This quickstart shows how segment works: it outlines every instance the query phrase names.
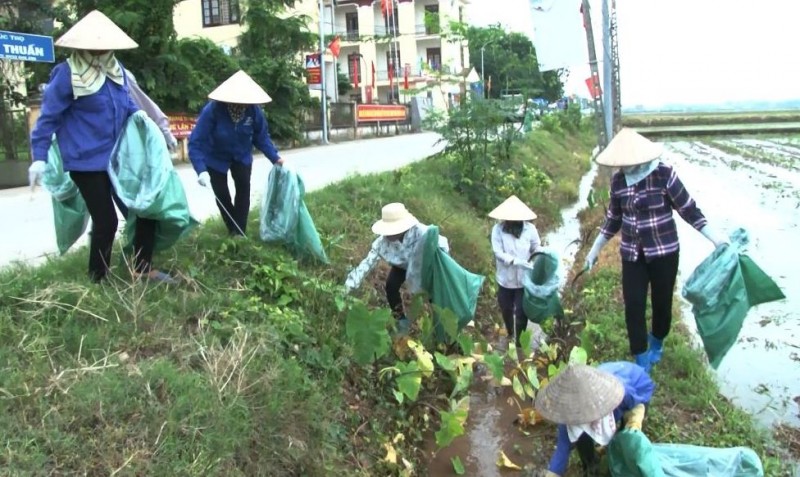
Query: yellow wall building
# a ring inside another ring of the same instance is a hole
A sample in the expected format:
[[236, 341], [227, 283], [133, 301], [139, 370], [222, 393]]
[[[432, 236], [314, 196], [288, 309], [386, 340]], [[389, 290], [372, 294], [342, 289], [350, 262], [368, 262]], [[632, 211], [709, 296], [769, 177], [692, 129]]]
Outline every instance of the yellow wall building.
[[[444, 108], [455, 99], [464, 86], [464, 77], [469, 68], [469, 53], [465, 41], [450, 42], [441, 37], [450, 21], [464, 21], [465, 0], [387, 0], [388, 4], [395, 3], [384, 15], [381, 0], [336, 0], [324, 0], [323, 13], [323, 28], [326, 46], [337, 35], [340, 39], [340, 51], [335, 63], [330, 51], [326, 51], [326, 72], [327, 94], [332, 100], [370, 102], [407, 102], [412, 95], [418, 96], [433, 107]], [[234, 47], [242, 30], [240, 23], [242, 13], [237, 0], [184, 0], [175, 7], [174, 24], [179, 37], [203, 36], [224, 47]], [[309, 28], [315, 33], [319, 31], [319, 4], [317, 0], [300, 0], [289, 14], [302, 14], [311, 18]], [[358, 88], [338, 97], [335, 88], [336, 68], [349, 78], [353, 87], [358, 80]], [[312, 94], [319, 96], [319, 89], [311, 86]], [[404, 89], [406, 75], [408, 79], [409, 91]]]

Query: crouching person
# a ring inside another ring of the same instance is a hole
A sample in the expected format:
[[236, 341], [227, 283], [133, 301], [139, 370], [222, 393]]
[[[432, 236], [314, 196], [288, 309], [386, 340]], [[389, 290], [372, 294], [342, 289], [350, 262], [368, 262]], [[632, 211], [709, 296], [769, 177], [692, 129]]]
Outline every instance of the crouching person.
[[544, 477], [560, 477], [565, 475], [571, 450], [577, 448], [583, 468], [583, 476], [599, 476], [599, 456], [594, 446], [607, 446], [616, 432], [619, 421], [628, 429], [641, 430], [646, 405], [650, 402], [656, 386], [644, 369], [634, 363], [623, 361], [604, 363], [596, 367], [581, 365], [570, 365], [541, 390], [536, 399], [535, 407], [542, 417], [557, 424], [557, 441], [556, 448]]
[[[355, 269], [348, 274], [345, 284], [348, 293], [358, 288], [364, 279], [383, 258], [392, 267], [387, 278], [385, 288], [387, 302], [396, 320], [398, 333], [407, 333], [411, 324], [405, 314], [400, 290], [407, 277], [409, 268], [417, 266], [414, 256], [421, 247], [418, 247], [424, 240], [428, 227], [411, 214], [402, 203], [390, 203], [382, 208], [382, 218], [373, 224], [372, 231], [379, 236], [374, 241], [368, 254]], [[439, 236], [439, 247], [449, 254], [449, 246], [446, 237]], [[419, 284], [413, 283], [409, 288], [412, 293], [419, 291]]]

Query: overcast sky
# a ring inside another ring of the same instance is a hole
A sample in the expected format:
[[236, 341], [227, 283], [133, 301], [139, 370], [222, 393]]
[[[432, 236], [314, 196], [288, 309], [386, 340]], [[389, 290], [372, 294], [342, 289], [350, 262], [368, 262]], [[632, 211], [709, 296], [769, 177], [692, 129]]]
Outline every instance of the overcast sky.
[[[701, 103], [740, 100], [775, 100], [800, 98], [800, 0], [617, 0], [621, 81], [623, 107], [641, 104], [653, 106], [672, 102]], [[499, 22], [509, 29], [533, 36], [533, 24], [528, 0], [471, 0], [468, 12], [470, 24], [487, 25]], [[588, 94], [584, 81], [590, 74], [586, 63], [574, 66], [566, 88], [568, 93]], [[601, 0], [592, 0], [594, 24], [601, 19]], [[581, 0], [554, 0], [572, 2], [579, 6]]]

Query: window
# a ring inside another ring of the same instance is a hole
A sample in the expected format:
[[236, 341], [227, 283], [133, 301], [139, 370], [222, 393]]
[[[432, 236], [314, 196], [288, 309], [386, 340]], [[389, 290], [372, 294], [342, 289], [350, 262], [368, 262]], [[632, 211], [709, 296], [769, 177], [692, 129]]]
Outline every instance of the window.
[[424, 8], [424, 20], [425, 32], [427, 35], [438, 34], [440, 33], [439, 10], [439, 5], [426, 5]]
[[240, 20], [238, 0], [202, 0], [203, 27], [209, 27], [233, 24], [237, 24]]
[[359, 32], [358, 13], [356, 12], [345, 13], [346, 35], [346, 40], [353, 41], [357, 41], [359, 36]]
[[429, 48], [426, 50], [427, 64], [432, 70], [437, 71], [441, 71], [441, 48]]

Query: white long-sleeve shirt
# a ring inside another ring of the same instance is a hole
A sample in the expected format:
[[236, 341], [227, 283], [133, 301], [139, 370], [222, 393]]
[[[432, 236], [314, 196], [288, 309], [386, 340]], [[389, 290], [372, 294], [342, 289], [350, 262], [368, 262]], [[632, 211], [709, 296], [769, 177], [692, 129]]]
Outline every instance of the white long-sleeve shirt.
[[[375, 239], [368, 254], [355, 269], [348, 274], [345, 285], [350, 290], [358, 288], [363, 280], [374, 268], [381, 258], [391, 265], [409, 271], [407, 278], [410, 282], [412, 292], [418, 291], [417, 274], [414, 269], [418, 269], [422, 264], [414, 263], [420, 259], [419, 255], [421, 243], [425, 238], [429, 226], [422, 224], [417, 224], [406, 232], [402, 240], [398, 241], [391, 241], [382, 235]], [[439, 235], [439, 247], [449, 254], [449, 244], [447, 238]]]
[[[536, 227], [531, 222], [525, 222], [519, 238], [515, 237], [511, 234], [503, 232], [503, 223], [498, 223], [493, 227], [491, 237], [492, 247], [496, 260], [496, 276], [498, 284], [505, 288], [518, 289], [523, 287], [523, 280], [527, 269], [518, 265], [528, 263], [531, 255], [541, 247], [541, 241]], [[515, 260], [515, 266], [510, 263]]]

